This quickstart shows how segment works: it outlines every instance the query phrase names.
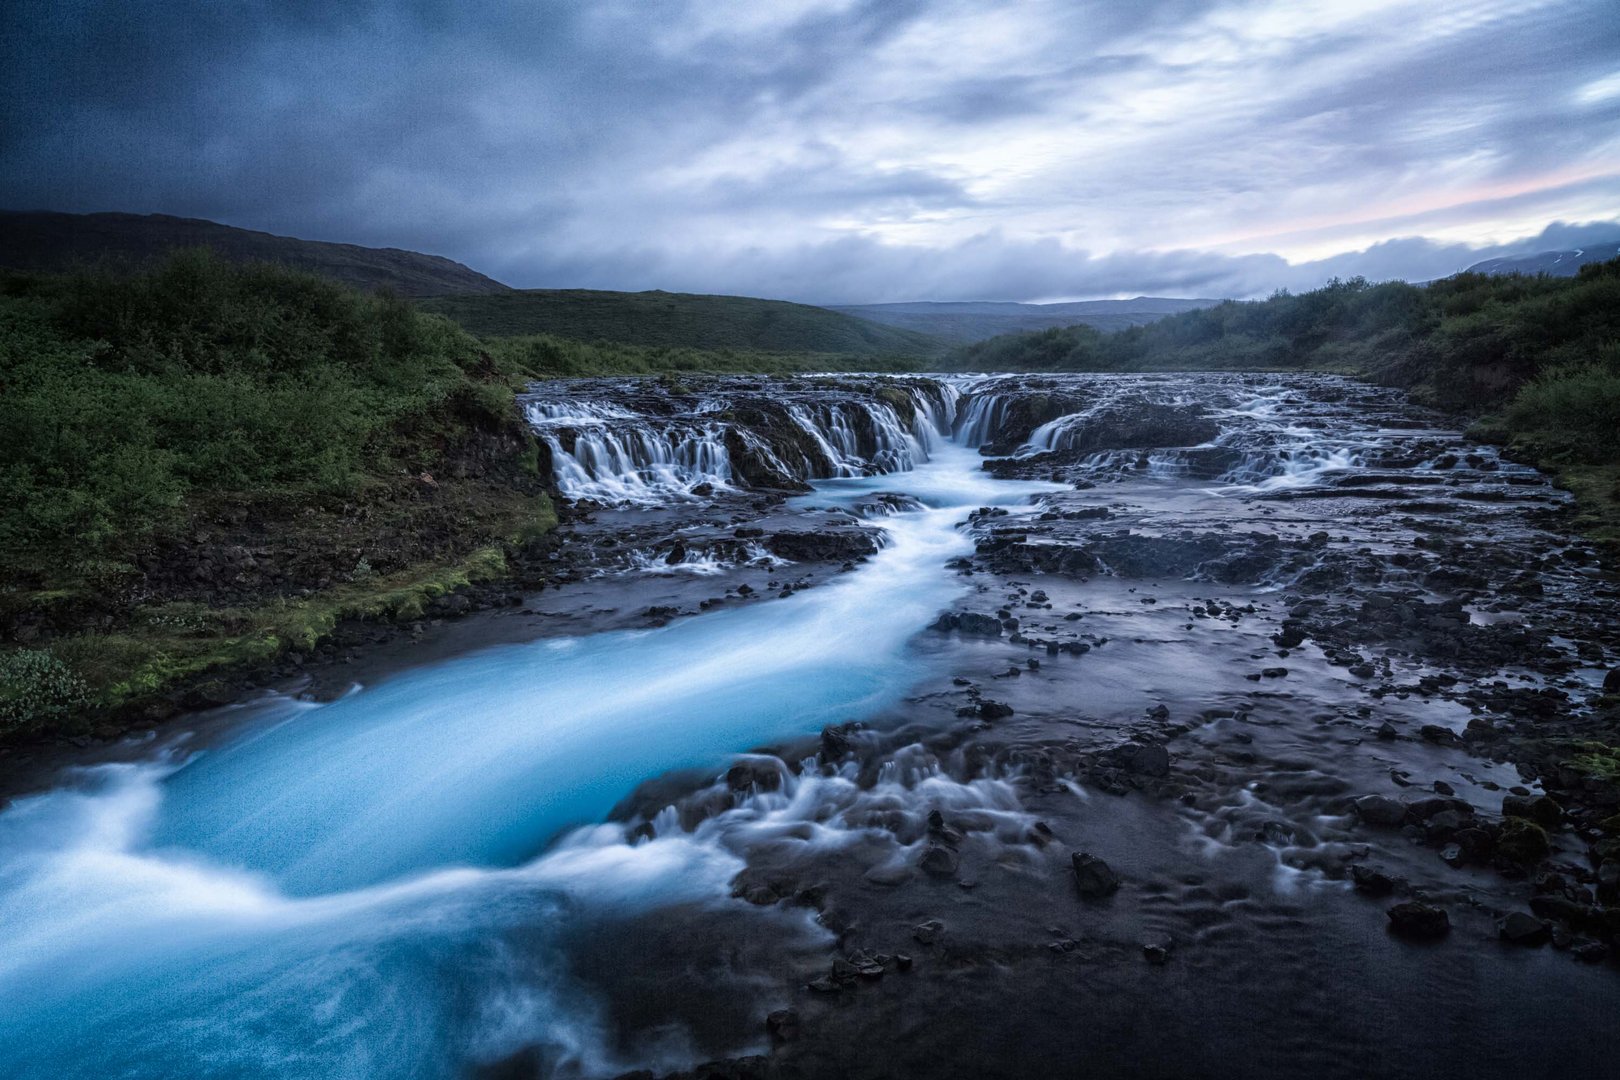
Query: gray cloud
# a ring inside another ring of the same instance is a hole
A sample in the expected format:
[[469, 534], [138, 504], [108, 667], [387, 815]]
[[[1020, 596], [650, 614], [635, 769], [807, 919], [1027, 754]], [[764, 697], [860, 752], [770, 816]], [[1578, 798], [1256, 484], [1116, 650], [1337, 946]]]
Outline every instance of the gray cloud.
[[986, 6], [959, 0], [537, 5], [439, 0], [364, 5], [16, 0], [0, 9], [0, 206], [180, 213], [308, 237], [420, 248], [454, 257], [518, 285], [688, 289], [823, 301], [1075, 297], [1140, 293], [1244, 296], [1313, 285], [1336, 273], [1423, 279], [1572, 234], [1565, 224], [1620, 218], [1620, 11], [1600, 1], [1256, 5], [1227, 0]]

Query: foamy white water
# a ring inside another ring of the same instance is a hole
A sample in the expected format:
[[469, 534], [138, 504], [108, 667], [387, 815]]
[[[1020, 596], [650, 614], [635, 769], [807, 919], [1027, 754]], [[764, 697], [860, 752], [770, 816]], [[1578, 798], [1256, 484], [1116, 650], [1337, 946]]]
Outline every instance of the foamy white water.
[[[807, 500], [855, 502], [880, 489], [910, 493], [928, 508], [881, 519], [890, 543], [863, 568], [815, 590], [647, 630], [499, 648], [404, 673], [324, 706], [286, 701], [253, 734], [185, 760], [105, 767], [85, 774], [82, 785], [19, 801], [0, 816], [0, 1035], [0, 1073], [10, 1076], [444, 1076], [538, 1042], [561, 1073], [613, 1072], [592, 1004], [566, 976], [567, 938], [609, 912], [685, 902], [723, 902], [739, 863], [714, 828], [690, 835], [663, 828], [657, 839], [631, 848], [619, 829], [586, 828], [557, 845], [558, 834], [599, 820], [643, 779], [686, 766], [722, 769], [731, 755], [759, 744], [874, 714], [899, 699], [926, 671], [909, 641], [964, 589], [943, 564], [972, 547], [956, 526], [971, 508], [996, 503], [1022, 506], [1045, 486], [991, 480], [970, 450], [946, 444], [914, 472], [829, 482]], [[796, 790], [796, 799], [853, 795], [836, 784]]]

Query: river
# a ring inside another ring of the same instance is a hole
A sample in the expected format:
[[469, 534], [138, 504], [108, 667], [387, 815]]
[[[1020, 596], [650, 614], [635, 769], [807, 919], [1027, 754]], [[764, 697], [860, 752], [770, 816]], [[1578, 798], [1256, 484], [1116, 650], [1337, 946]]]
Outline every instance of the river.
[[[1482, 1030], [1513, 1020], [1513, 995], [1581, 997], [1552, 1027], [1566, 1037], [1617, 998], [1611, 976], [1545, 952], [1433, 960], [1357, 928], [1346, 870], [1367, 842], [1421, 892], [1490, 907], [1522, 900], [1523, 884], [1445, 865], [1406, 839], [1368, 838], [1344, 800], [1404, 778], [1493, 814], [1519, 774], [1412, 735], [1424, 724], [1462, 733], [1471, 715], [1461, 691], [1368, 693], [1453, 668], [1433, 648], [1379, 657], [1384, 642], [1341, 642], [1324, 614], [1319, 645], [1273, 655], [1279, 626], [1376, 589], [1411, 584], [1437, 604], [1445, 588], [1406, 571], [1443, 484], [1447, 523], [1530, 546], [1547, 542], [1527, 515], [1560, 502], [1537, 475], [1470, 444], [1388, 393], [1334, 380], [1211, 377], [1190, 381], [1127, 377], [1031, 388], [1024, 379], [963, 380], [913, 399], [846, 406], [831, 388], [781, 406], [803, 438], [753, 426], [724, 383], [677, 408], [578, 389], [530, 404], [562, 491], [595, 507], [578, 525], [591, 595], [670, 587], [680, 618], [485, 648], [389, 673], [324, 704], [278, 695], [242, 708], [227, 737], [131, 762], [86, 767], [0, 811], [0, 1072], [8, 1076], [434, 1077], [492, 1068], [589, 1077], [770, 1048], [750, 996], [781, 1004], [805, 993], [799, 971], [887, 933], [924, 952], [907, 928], [943, 903], [915, 890], [951, 881], [955, 924], [986, 939], [959, 955], [1015, 973], [1029, 961], [1004, 939], [1016, 909], [1044, 963], [1075, 950], [1112, 971], [1114, 940], [1174, 942], [1186, 971], [1247, 951], [1282, 971], [1244, 976], [1294, 986], [1321, 960], [1296, 934], [1313, 925], [1353, 955], [1347, 988], [1424, 970], [1466, 996]], [[1065, 820], [1143, 893], [1139, 910], [1077, 930], [1086, 912], [1030, 910], [1031, 884], [1063, 878]], [[725, 538], [760, 514], [813, 535], [830, 527], [880, 536], [875, 553], [777, 597], [761, 580], [797, 573], [787, 560]], [[1574, 665], [1495, 664], [1491, 672], [1529, 686], [1573, 688], [1602, 675], [1590, 657]], [[942, 613], [999, 609], [1010, 638], [927, 630]], [[813, 480], [811, 491], [754, 506], [748, 469]], [[1120, 739], [1172, 748], [1176, 773], [1117, 766]], [[668, 535], [650, 546], [592, 544], [649, 520]], [[643, 984], [685, 985], [698, 956], [707, 972], [683, 1009]], [[1480, 606], [1466, 626], [1516, 625], [1523, 605]], [[1590, 580], [1571, 564], [1544, 581], [1547, 603]], [[1072, 410], [1046, 419], [1030, 395], [1076, 394]], [[1365, 1018], [1322, 1039], [1348, 1055]], [[1068, 1047], [1033, 1039], [1037, 1072]], [[1370, 740], [1374, 719], [1400, 726], [1399, 742]], [[691, 588], [726, 596], [688, 616]], [[1162, 432], [1144, 441], [1106, 435], [1119, 425]], [[1021, 976], [1045, 1001], [1055, 975]], [[825, 1048], [811, 1070], [851, 1067]], [[826, 1031], [861, 1031], [847, 1008]], [[1299, 1002], [1306, 1028], [1328, 1003]], [[915, 991], [938, 1014], [952, 996]]]

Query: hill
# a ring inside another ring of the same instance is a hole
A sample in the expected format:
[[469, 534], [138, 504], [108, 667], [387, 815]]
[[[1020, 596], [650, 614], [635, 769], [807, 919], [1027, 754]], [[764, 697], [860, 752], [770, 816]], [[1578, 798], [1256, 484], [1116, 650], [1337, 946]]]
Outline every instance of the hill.
[[1153, 322], [1167, 315], [1212, 306], [1217, 300], [1149, 297], [1126, 299], [1043, 304], [1003, 302], [927, 302], [832, 306], [833, 310], [893, 327], [929, 334], [957, 344], [968, 344], [1005, 334], [1085, 324], [1107, 332]]
[[161, 215], [0, 211], [0, 267], [29, 271], [57, 271], [85, 265], [124, 264], [140, 269], [176, 249], [206, 247], [231, 263], [265, 262], [311, 273], [367, 291], [386, 289], [407, 297], [447, 294], [489, 294], [507, 292], [509, 287], [448, 258], [393, 248], [375, 248], [286, 237], [201, 220]]
[[602, 341], [649, 347], [690, 348], [704, 350], [734, 349], [874, 356], [931, 356], [943, 353], [945, 342], [925, 334], [883, 325], [829, 309], [776, 300], [654, 291], [633, 293], [590, 290], [525, 290], [485, 296], [443, 296], [420, 301], [421, 309], [448, 316], [469, 331], [484, 337], [543, 335], [578, 341]]
[[1508, 274], [1534, 274], [1543, 273], [1555, 276], [1574, 277], [1583, 265], [1610, 260], [1620, 255], [1620, 241], [1608, 241], [1583, 248], [1548, 251], [1524, 256], [1490, 259], [1471, 265], [1465, 272], [1495, 275]]

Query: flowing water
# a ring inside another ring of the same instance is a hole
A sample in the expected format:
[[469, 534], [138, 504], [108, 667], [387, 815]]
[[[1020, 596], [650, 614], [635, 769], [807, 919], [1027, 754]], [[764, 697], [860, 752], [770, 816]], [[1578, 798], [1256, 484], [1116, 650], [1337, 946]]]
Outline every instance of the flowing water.
[[[1523, 900], [1475, 866], [1454, 870], [1400, 835], [1376, 850], [1345, 807], [1350, 795], [1437, 780], [1486, 813], [1521, 776], [1410, 735], [1421, 723], [1461, 732], [1482, 707], [1432, 680], [1457, 653], [1412, 654], [1355, 638], [1363, 593], [1437, 612], [1460, 567], [1481, 576], [1461, 617], [1499, 656], [1495, 685], [1574, 693], [1600, 672], [1601, 647], [1538, 640], [1544, 672], [1518, 665], [1516, 620], [1536, 603], [1586, 605], [1597, 580], [1574, 544], [1528, 588], [1520, 568], [1556, 541], [1527, 522], [1561, 500], [1543, 481], [1377, 390], [1334, 379], [1219, 376], [763, 382], [742, 379], [657, 391], [631, 379], [542, 386], [525, 402], [559, 491], [576, 501], [575, 544], [609, 553], [548, 603], [704, 607], [699, 617], [483, 649], [388, 675], [323, 704], [274, 695], [240, 708], [227, 738], [130, 763], [89, 767], [0, 811], [0, 1075], [23, 1077], [452, 1077], [518, 1061], [520, 1075], [601, 1076], [765, 1048], [759, 1005], [803, 989], [832, 948], [888, 935], [914, 951], [911, 924], [940, 912], [962, 938], [935, 958], [947, 978], [863, 989], [872, 1010], [822, 1008], [821, 1073], [841, 1076], [873, 1028], [920, 1032], [891, 1051], [917, 1075], [1037, 1075], [1074, 1055], [1091, 1023], [1155, 1074], [1295, 1075], [1430, 1072], [1444, 1032], [1466, 1029], [1473, 1060], [1512, 1060], [1518, 1003], [1584, 987], [1548, 1025], [1566, 1039], [1616, 996], [1568, 961], [1402, 950], [1356, 908], [1344, 867], [1373, 857], [1462, 912]], [[783, 527], [797, 540], [877, 528], [882, 548], [801, 590], [777, 586], [819, 573], [770, 547]], [[1076, 910], [1065, 867], [1069, 842], [1105, 853], [1129, 880], [1130, 903]], [[1144, 784], [1106, 763], [1123, 736], [1170, 746], [1177, 771]], [[984, 1027], [951, 1011], [996, 1022], [1036, 1063], [960, 1056], [949, 1039]], [[1426, 1017], [1363, 1073], [1360, 1045], [1399, 1008]], [[1167, 981], [1147, 983], [1139, 953], [1144, 934], [1182, 943]], [[942, 612], [976, 612], [995, 635], [927, 633]], [[1328, 611], [1313, 645], [1276, 648], [1278, 627]], [[1119, 438], [1122, 415], [1163, 432], [1148, 442]], [[866, 720], [877, 728], [828, 742], [822, 727]], [[785, 502], [755, 487], [811, 485]], [[1470, 540], [1510, 553], [1491, 564]]]
[[[321, 706], [285, 699], [261, 706], [241, 737], [190, 757], [88, 770], [71, 786], [20, 801], [0, 816], [0, 922], [8, 938], [0, 960], [0, 1072], [10, 1076], [430, 1076], [539, 1040], [588, 1071], [605, 1068], [587, 1004], [568, 992], [557, 950], [573, 911], [723, 899], [738, 860], [685, 834], [631, 849], [620, 830], [586, 830], [550, 848], [560, 833], [598, 821], [642, 780], [681, 767], [717, 768], [748, 747], [876, 713], [898, 700], [926, 669], [908, 641], [964, 588], [943, 566], [972, 548], [957, 526], [970, 508], [995, 501], [1023, 512], [1031, 496], [1053, 485], [991, 481], [971, 450], [936, 443], [932, 459], [905, 474], [826, 482], [821, 501], [852, 503], [876, 489], [914, 494], [926, 509], [882, 518], [887, 544], [860, 572], [785, 601], [682, 621], [666, 627], [499, 648], [398, 675]], [[646, 450], [653, 472], [599, 460], [600, 466], [635, 476], [638, 493], [661, 482], [682, 491], [703, 475], [727, 480], [710, 455]]]

